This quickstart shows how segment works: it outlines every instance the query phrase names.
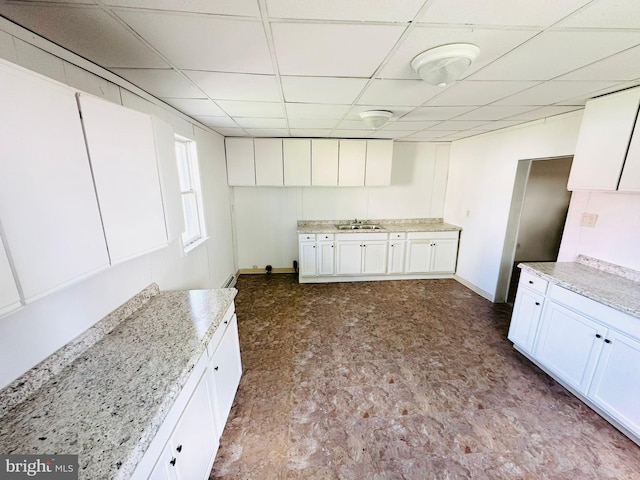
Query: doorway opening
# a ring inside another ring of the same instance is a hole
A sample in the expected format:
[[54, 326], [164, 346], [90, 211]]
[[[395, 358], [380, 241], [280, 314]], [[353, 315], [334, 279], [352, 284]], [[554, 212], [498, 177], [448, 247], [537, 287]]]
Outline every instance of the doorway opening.
[[571, 192], [566, 189], [573, 156], [551, 158], [523, 160], [519, 161], [516, 174], [497, 289], [496, 302], [513, 303], [520, 272], [516, 265], [521, 262], [553, 262], [557, 259], [571, 196]]

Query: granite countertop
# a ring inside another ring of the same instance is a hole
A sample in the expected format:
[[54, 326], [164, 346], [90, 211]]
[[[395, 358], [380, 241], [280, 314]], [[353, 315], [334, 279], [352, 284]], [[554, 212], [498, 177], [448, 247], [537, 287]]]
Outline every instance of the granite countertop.
[[450, 231], [460, 231], [461, 228], [452, 224], [444, 223], [442, 218], [418, 218], [414, 219], [390, 219], [362, 220], [362, 224], [376, 224], [381, 226], [382, 228], [378, 230], [339, 230], [335, 225], [347, 225], [353, 222], [353, 220], [298, 220], [297, 231], [298, 234], [311, 234], [342, 233], [352, 234], [355, 233], [375, 233], [398, 232], [427, 232]]
[[129, 477], [144, 454], [211, 338], [237, 293], [234, 289], [159, 292], [129, 318], [119, 324], [40, 387], [36, 393], [7, 411], [0, 423], [0, 451], [4, 454], [79, 454], [79, 479]]
[[552, 283], [623, 312], [627, 313], [640, 319], [640, 283], [631, 279], [579, 262], [555, 262], [521, 263], [519, 267]]

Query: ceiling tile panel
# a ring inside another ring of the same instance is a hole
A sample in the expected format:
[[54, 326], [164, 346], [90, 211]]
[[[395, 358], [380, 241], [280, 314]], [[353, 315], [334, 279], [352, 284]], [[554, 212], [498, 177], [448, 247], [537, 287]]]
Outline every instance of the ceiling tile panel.
[[414, 110], [402, 117], [402, 121], [412, 121], [435, 120], [442, 121], [452, 119], [472, 110], [476, 109], [476, 107], [463, 106], [451, 106], [449, 107], [422, 107]]
[[629, 48], [640, 43], [640, 34], [636, 32], [590, 31], [547, 31], [511, 52], [495, 62], [470, 76], [470, 80], [548, 80]]
[[452, 43], [472, 43], [480, 48], [479, 56], [464, 74], [467, 76], [497, 59], [519, 45], [536, 35], [540, 31], [529, 29], [518, 29], [514, 30], [464, 27], [426, 26], [417, 26], [410, 33], [381, 72], [378, 78], [419, 79], [418, 75], [410, 68], [410, 63], [413, 58], [424, 51], [439, 46]]
[[640, 45], [601, 60], [557, 78], [560, 80], [613, 80], [621, 81], [634, 80], [640, 78]]
[[284, 119], [270, 118], [261, 118], [239, 117], [234, 117], [234, 119], [239, 126], [243, 128], [264, 129], [277, 129], [281, 128], [283, 129], [287, 128], [286, 122]]
[[483, 105], [488, 104], [512, 94], [530, 88], [539, 82], [513, 81], [464, 81], [451, 86], [429, 101], [427, 105], [440, 106], [463, 105]]
[[271, 24], [279, 70], [282, 75], [331, 76], [340, 77], [360, 77], [369, 78], [375, 71], [399, 38], [406, 27], [400, 26], [355, 24], [278, 23]]
[[346, 2], [342, 0], [267, 0], [267, 9], [270, 18], [314, 19], [319, 20], [397, 22], [406, 22], [411, 21], [422, 6], [425, 0], [353, 0]]
[[260, 13], [257, 0], [182, 0], [178, 1], [174, 0], [102, 0], [107, 5], [119, 7], [140, 8], [154, 10], [164, 10], [182, 12], [190, 12], [238, 16], [260, 17]]
[[562, 27], [615, 28], [621, 28], [640, 29], [639, 18], [640, 20], [640, 3], [636, 0], [603, 0], [593, 2], [567, 19], [561, 22], [558, 26]]
[[534, 1], [528, 0], [432, 0], [427, 11], [419, 21], [423, 22], [453, 24], [516, 26], [548, 27], [592, 0], [538, 0]]
[[208, 99], [188, 99], [166, 98], [162, 98], [165, 102], [181, 111], [187, 115], [192, 116], [204, 115], [211, 116], [226, 116], [226, 114], [212, 101]]
[[204, 70], [222, 72], [255, 73], [273, 73], [272, 63], [262, 23], [258, 21], [240, 20], [208, 16], [176, 14], [122, 10], [117, 10], [118, 15], [149, 43], [168, 58], [173, 65], [182, 69]]
[[12, 4], [0, 3], [0, 14], [15, 22], [84, 57], [104, 67], [167, 68], [169, 65], [143, 43], [124, 26], [119, 23], [107, 13], [97, 8], [54, 6], [13, 3]]
[[390, 122], [381, 128], [381, 130], [386, 131], [406, 131], [404, 132], [413, 131], [417, 131], [429, 128], [441, 122], [437, 121], [409, 121], [397, 120], [399, 121]]
[[603, 82], [559, 81], [549, 81], [495, 102], [494, 105], [547, 105], [573, 98], [580, 95], [587, 95], [617, 84], [619, 82]]
[[157, 97], [190, 98], [206, 98], [206, 96], [186, 78], [181, 74], [173, 70], [149, 69], [125, 69], [113, 68], [112, 72], [138, 86], [149, 93]]
[[372, 82], [358, 101], [358, 104], [368, 105], [373, 104], [391, 104], [405, 106], [411, 106], [420, 105], [434, 96], [442, 92], [442, 88], [431, 85], [421, 80], [383, 80], [377, 79]]
[[318, 138], [327, 137], [331, 134], [331, 129], [301, 129], [291, 128], [290, 131], [292, 136], [297, 137], [313, 137]]
[[509, 120], [517, 120], [530, 121], [548, 117], [583, 109], [579, 106], [545, 106], [537, 109], [517, 114], [506, 119]]
[[338, 104], [351, 104], [361, 92], [368, 80], [363, 79], [345, 78], [310, 77], [281, 77], [282, 88], [286, 102], [313, 103]]
[[234, 120], [228, 117], [198, 115], [193, 117], [203, 124], [209, 126], [213, 128], [218, 127], [227, 127], [238, 128], [238, 126]]
[[289, 118], [289, 124], [290, 128], [305, 129], [333, 129], [339, 121], [336, 119], [293, 119]]
[[249, 135], [253, 137], [288, 137], [290, 132], [286, 129], [281, 129], [273, 128], [275, 129], [263, 128], [257, 128], [253, 129], [246, 129]]
[[355, 105], [350, 109], [348, 114], [346, 118], [351, 119], [360, 120], [360, 113], [371, 110], [382, 110], [389, 111], [393, 113], [391, 120], [392, 121], [401, 117], [413, 110], [414, 106], [400, 105], [377, 104], [373, 105]]
[[590, 92], [589, 94], [585, 94], [578, 96], [562, 101], [557, 102], [558, 105], [574, 106], [579, 105], [585, 105], [588, 100], [595, 97], [611, 93], [638, 86], [640, 84], [640, 80], [632, 82], [625, 82], [614, 85], [595, 92]]
[[458, 120], [484, 120], [488, 121], [495, 120], [499, 120], [527, 111], [535, 109], [535, 107], [529, 106], [484, 106], [455, 118]]
[[449, 120], [430, 127], [431, 130], [462, 131], [479, 127], [487, 122], [481, 120], [477, 121], [465, 120]]
[[224, 136], [244, 136], [248, 135], [246, 133], [243, 129], [239, 128], [219, 127], [215, 127], [215, 131]]
[[287, 113], [288, 119], [338, 119], [343, 117], [349, 107], [345, 105], [315, 104], [305, 103], [286, 103], [285, 106]]
[[403, 138], [410, 134], [410, 132], [404, 131], [377, 130], [372, 133], [368, 138], [392, 139], [398, 139]]
[[332, 132], [330, 136], [333, 138], [352, 138], [356, 139], [361, 138], [366, 138], [372, 135], [374, 131], [370, 130], [359, 130], [341, 129], [337, 129]]
[[240, 101], [220, 100], [216, 102], [227, 114], [233, 117], [253, 117], [276, 118], [284, 118], [284, 113], [281, 103], [271, 102], [250, 102]]
[[187, 76], [193, 80], [196, 84], [214, 100], [232, 100], [276, 102], [280, 101], [280, 97], [276, 76], [266, 75], [234, 74], [230, 73], [221, 73], [197, 71], [186, 71]]
[[372, 130], [367, 126], [360, 120], [343, 120], [338, 126], [337, 128], [345, 130]]

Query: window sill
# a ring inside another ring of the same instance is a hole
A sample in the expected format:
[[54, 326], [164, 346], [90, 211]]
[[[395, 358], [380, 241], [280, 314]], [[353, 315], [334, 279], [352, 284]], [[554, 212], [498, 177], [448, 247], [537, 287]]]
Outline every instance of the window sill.
[[185, 256], [202, 245], [206, 243], [209, 239], [209, 236], [204, 236], [188, 245], [183, 247], [183, 251]]

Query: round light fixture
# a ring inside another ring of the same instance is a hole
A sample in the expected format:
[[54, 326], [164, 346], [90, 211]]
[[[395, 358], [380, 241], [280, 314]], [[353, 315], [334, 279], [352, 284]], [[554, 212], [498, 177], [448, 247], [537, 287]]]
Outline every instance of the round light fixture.
[[445, 45], [433, 48], [418, 55], [411, 61], [411, 66], [418, 74], [422, 79], [433, 85], [444, 87], [458, 80], [479, 54], [480, 50], [476, 45], [464, 43], [458, 43]]
[[360, 117], [366, 126], [372, 129], [378, 129], [387, 123], [387, 121], [393, 116], [393, 112], [382, 110], [373, 110], [369, 111], [365, 111], [360, 113]]

